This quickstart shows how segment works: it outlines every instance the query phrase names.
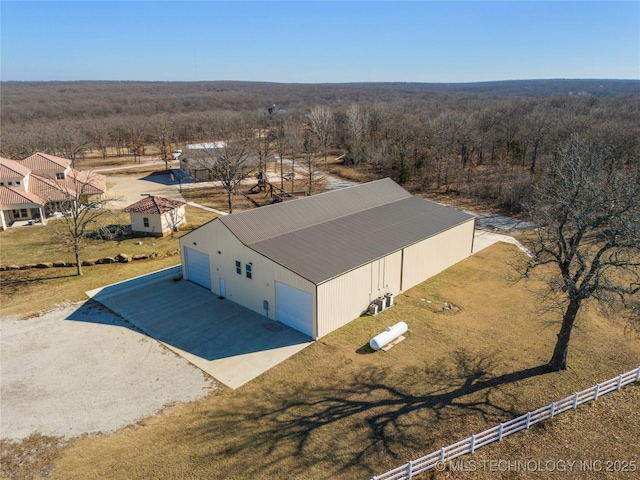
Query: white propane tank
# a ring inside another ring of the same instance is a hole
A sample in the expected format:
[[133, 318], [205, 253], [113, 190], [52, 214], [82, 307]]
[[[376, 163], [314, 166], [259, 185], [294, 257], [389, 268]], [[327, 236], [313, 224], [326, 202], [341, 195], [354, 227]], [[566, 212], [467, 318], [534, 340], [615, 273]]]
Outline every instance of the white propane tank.
[[370, 345], [373, 350], [378, 350], [387, 344], [391, 342], [406, 332], [407, 332], [408, 328], [407, 324], [404, 322], [401, 322], [389, 327], [383, 332], [371, 339]]

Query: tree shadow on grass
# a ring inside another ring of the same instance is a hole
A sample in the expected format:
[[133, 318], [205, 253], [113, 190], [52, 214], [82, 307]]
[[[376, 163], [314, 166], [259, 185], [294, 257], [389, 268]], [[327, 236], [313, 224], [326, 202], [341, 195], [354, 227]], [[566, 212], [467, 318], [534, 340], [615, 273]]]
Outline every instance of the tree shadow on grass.
[[341, 386], [339, 382], [331, 386], [303, 385], [293, 392], [265, 391], [263, 405], [252, 405], [250, 412], [217, 410], [203, 425], [206, 431], [192, 432], [205, 438], [233, 424], [234, 435], [221, 454], [243, 456], [250, 452], [263, 452], [257, 464], [235, 466], [259, 473], [277, 472], [284, 467], [292, 476], [301, 475], [320, 465], [332, 470], [333, 475], [344, 474], [355, 468], [373, 475], [380, 467], [374, 458], [398, 458], [406, 462], [407, 452], [425, 452], [442, 447], [440, 436], [449, 444], [459, 440], [457, 431], [463, 432], [468, 421], [480, 418], [489, 426], [519, 414], [515, 395], [500, 387], [549, 372], [548, 367], [543, 365], [499, 375], [491, 374], [496, 364], [491, 356], [480, 356], [458, 350], [446, 367], [442, 361], [421, 370], [408, 366], [400, 374], [388, 375], [384, 369], [371, 369]]

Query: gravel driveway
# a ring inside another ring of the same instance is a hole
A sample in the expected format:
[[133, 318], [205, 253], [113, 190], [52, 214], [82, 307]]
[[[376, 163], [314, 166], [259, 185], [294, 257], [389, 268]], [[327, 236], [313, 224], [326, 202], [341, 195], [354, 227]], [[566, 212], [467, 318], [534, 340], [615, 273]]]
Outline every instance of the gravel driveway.
[[127, 323], [94, 301], [68, 305], [27, 320], [5, 317], [0, 319], [1, 336], [0, 341], [0, 438], [17, 440], [27, 437], [32, 433], [69, 438], [86, 433], [102, 432], [107, 433], [157, 413], [167, 406], [196, 399], [216, 388], [216, 384], [188, 362], [162, 346], [156, 341], [136, 331]]

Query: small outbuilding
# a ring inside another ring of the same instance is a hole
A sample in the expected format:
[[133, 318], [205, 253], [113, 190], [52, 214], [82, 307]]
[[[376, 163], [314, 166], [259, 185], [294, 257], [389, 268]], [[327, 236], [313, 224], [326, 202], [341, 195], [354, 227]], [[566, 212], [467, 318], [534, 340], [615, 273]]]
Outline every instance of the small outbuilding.
[[472, 215], [412, 195], [389, 178], [365, 184], [219, 217], [180, 238], [183, 277], [208, 289], [218, 295], [285, 324], [316, 339], [346, 324], [366, 311], [371, 303], [387, 294], [395, 295], [416, 285], [469, 256], [472, 252], [475, 220]]
[[130, 213], [132, 233], [142, 235], [162, 237], [166, 235], [186, 224], [185, 202], [165, 198], [156, 196], [150, 196], [124, 208], [124, 212]]

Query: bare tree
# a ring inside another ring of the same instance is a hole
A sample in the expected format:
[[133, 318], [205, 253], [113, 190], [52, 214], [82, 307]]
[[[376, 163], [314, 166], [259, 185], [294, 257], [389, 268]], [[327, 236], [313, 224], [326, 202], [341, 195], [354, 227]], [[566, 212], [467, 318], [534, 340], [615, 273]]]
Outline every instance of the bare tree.
[[233, 195], [241, 182], [258, 167], [257, 157], [251, 148], [254, 132], [250, 125], [242, 122], [235, 122], [220, 125], [219, 136], [225, 140], [209, 144], [206, 148], [201, 149], [201, 155], [193, 159], [195, 165], [206, 170], [211, 178], [220, 182], [227, 193], [229, 209], [229, 213], [233, 213]]
[[331, 110], [326, 105], [316, 105], [311, 109], [307, 115], [307, 119], [309, 120], [311, 130], [315, 136], [321, 149], [325, 164], [327, 161], [327, 153], [332, 123], [332, 117]]
[[51, 186], [50, 192], [52, 199], [56, 199], [59, 207], [64, 213], [63, 219], [68, 234], [66, 238], [75, 257], [77, 273], [80, 277], [83, 273], [82, 268], [81, 256], [88, 232], [99, 226], [99, 219], [110, 212], [105, 207], [108, 202], [96, 186], [105, 183], [104, 176], [90, 172], [83, 172], [73, 171], [63, 180], [52, 180], [48, 182]]
[[251, 144], [252, 149], [256, 154], [258, 158], [258, 171], [266, 175], [267, 169], [267, 163], [270, 157], [273, 158], [273, 142], [275, 139], [275, 131], [263, 121], [265, 119], [260, 119], [256, 128], [254, 134]]
[[107, 160], [107, 149], [109, 145], [109, 128], [106, 121], [102, 119], [94, 119], [85, 126], [85, 131], [88, 138], [91, 143], [91, 145], [99, 150], [102, 156], [103, 160]]
[[304, 156], [308, 177], [308, 192], [311, 196], [315, 175], [317, 174], [314, 163], [314, 156], [318, 148], [317, 140], [314, 133], [308, 130], [303, 131], [302, 146], [302, 152]]
[[535, 190], [527, 207], [530, 219], [540, 226], [528, 246], [533, 256], [522, 271], [526, 277], [540, 266], [549, 265], [555, 273], [547, 277], [551, 291], [562, 299], [564, 313], [556, 344], [549, 366], [554, 371], [565, 369], [571, 333], [581, 308], [586, 300], [592, 298], [608, 306], [629, 306], [640, 289], [640, 171], [637, 160], [624, 162], [600, 145], [574, 138], [567, 147], [556, 151], [542, 180]]
[[347, 152], [345, 158], [347, 163], [357, 167], [361, 163], [366, 160], [365, 153], [368, 138], [370, 118], [368, 110], [358, 104], [353, 103], [348, 106], [346, 110], [345, 125], [346, 130], [345, 135], [346, 148]]

